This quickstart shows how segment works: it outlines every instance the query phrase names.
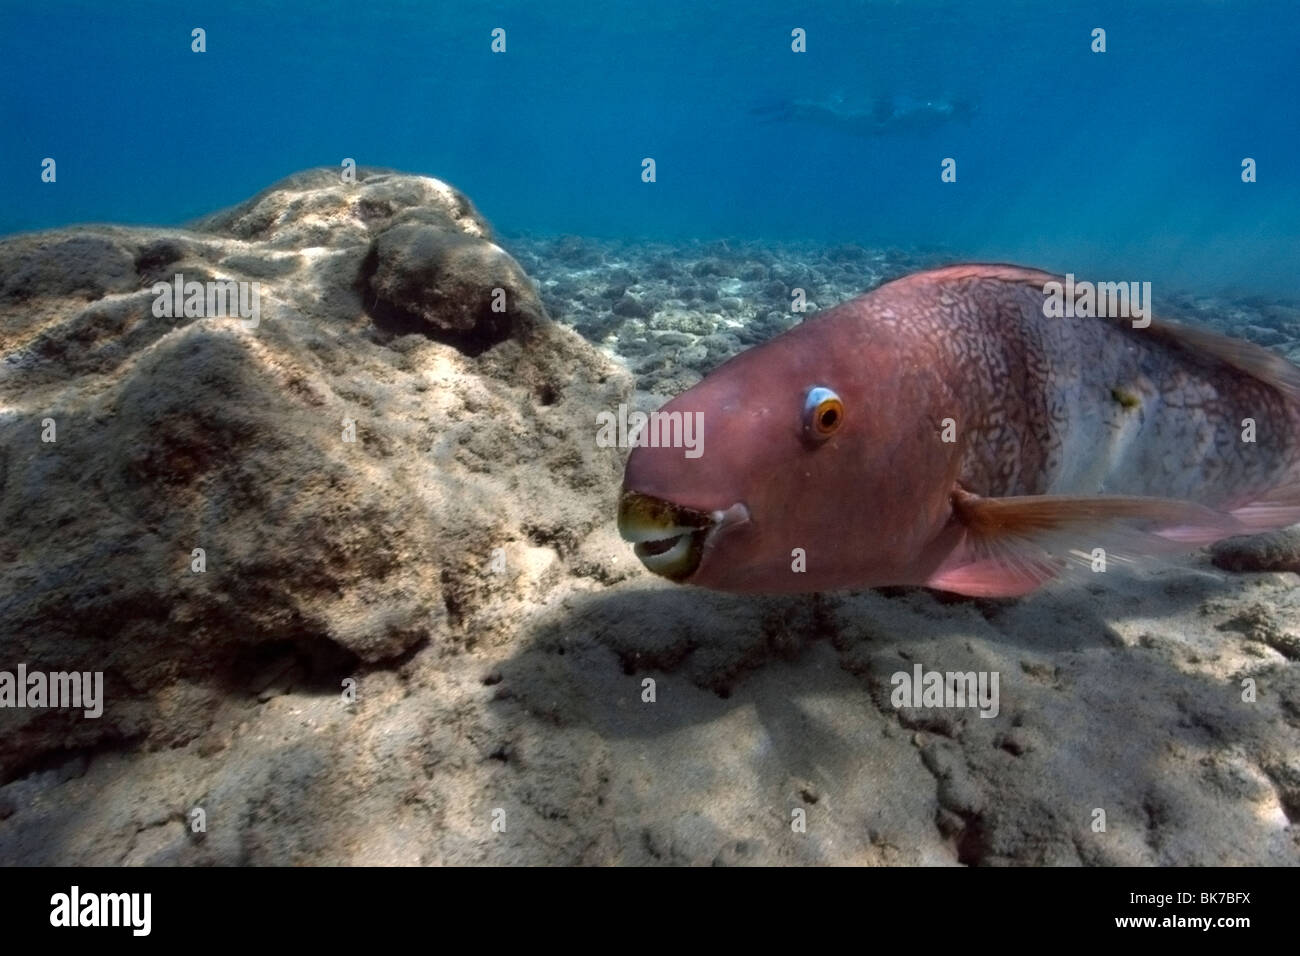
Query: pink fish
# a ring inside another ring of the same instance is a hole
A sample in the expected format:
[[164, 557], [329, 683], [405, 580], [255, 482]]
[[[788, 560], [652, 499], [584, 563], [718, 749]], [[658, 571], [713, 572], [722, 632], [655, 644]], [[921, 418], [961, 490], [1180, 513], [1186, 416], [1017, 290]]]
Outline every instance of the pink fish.
[[628, 458], [618, 516], [619, 530], [648, 569], [673, 580], [735, 592], [800, 592], [920, 584], [971, 596], [1016, 596], [1030, 592], [1077, 561], [1088, 566], [1181, 549], [1300, 522], [1300, 368], [1253, 344], [1158, 320], [1138, 329], [1130, 319], [1046, 316], [1047, 287], [1063, 278], [1013, 265], [961, 265], [909, 275], [840, 305], [729, 361], [659, 411], [700, 415], [702, 445], [694, 458], [673, 447], [635, 447]]

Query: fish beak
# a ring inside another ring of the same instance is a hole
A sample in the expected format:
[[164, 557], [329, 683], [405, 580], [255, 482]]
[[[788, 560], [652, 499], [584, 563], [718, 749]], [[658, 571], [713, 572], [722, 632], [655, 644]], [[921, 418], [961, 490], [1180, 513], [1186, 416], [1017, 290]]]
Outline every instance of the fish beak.
[[662, 499], [632, 491], [624, 491], [620, 499], [618, 513], [618, 529], [623, 539], [634, 543], [634, 553], [648, 570], [674, 581], [683, 582], [694, 573], [713, 539], [723, 528], [749, 520], [749, 511], [743, 504], [737, 503], [723, 511], [706, 512], [684, 507]]

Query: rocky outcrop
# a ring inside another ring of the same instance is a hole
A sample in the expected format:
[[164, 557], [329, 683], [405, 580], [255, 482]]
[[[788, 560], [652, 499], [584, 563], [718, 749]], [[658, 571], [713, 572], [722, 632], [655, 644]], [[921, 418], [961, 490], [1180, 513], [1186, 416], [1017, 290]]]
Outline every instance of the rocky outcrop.
[[[219, 697], [230, 689], [260, 691], [268, 673], [282, 686], [338, 686], [340, 677], [432, 642], [447, 650], [506, 638], [502, 594], [515, 601], [534, 567], [522, 557], [541, 546], [560, 564], [607, 513], [621, 473], [618, 452], [594, 447], [594, 410], [619, 402], [628, 378], [575, 335], [548, 320], [531, 283], [465, 197], [436, 179], [363, 170], [353, 184], [324, 169], [291, 177], [240, 206], [181, 230], [90, 228], [22, 236], [0, 243], [0, 523], [0, 620], [5, 667], [106, 672], [108, 704], [97, 721], [66, 711], [0, 710], [0, 779], [6, 780], [62, 751], [120, 742], [177, 746], [202, 732]], [[179, 277], [185, 282], [257, 283], [258, 316], [156, 315], [157, 284]], [[506, 570], [493, 575], [488, 563], [498, 547]]]

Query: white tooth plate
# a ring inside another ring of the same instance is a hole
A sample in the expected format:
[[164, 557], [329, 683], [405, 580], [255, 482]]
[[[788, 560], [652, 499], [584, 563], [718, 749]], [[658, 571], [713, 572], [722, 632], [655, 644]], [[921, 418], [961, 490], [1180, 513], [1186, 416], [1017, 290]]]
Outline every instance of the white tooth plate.
[[689, 527], [677, 526], [646, 525], [641, 527], [631, 528], [620, 528], [620, 535], [624, 540], [635, 543], [651, 541], [661, 541], [682, 535], [688, 536], [698, 529]]
[[[638, 553], [638, 558], [646, 568], [657, 573], [660, 569], [670, 567], [684, 559], [692, 545], [691, 529], [686, 529], [686, 532], [681, 534], [674, 546], [667, 551], [657, 554], [644, 554]], [[650, 540], [663, 540], [670, 536], [665, 534], [659, 538]]]

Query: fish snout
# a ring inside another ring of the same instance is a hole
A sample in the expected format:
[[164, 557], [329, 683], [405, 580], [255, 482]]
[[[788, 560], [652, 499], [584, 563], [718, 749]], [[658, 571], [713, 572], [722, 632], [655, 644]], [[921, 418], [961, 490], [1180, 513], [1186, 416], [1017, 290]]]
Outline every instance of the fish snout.
[[653, 496], [625, 490], [620, 497], [618, 512], [618, 527], [621, 538], [634, 544], [634, 553], [648, 570], [677, 582], [686, 581], [698, 567], [710, 543], [724, 528], [747, 522], [750, 514], [744, 503], [736, 503], [724, 510], [706, 511], [690, 508]]

